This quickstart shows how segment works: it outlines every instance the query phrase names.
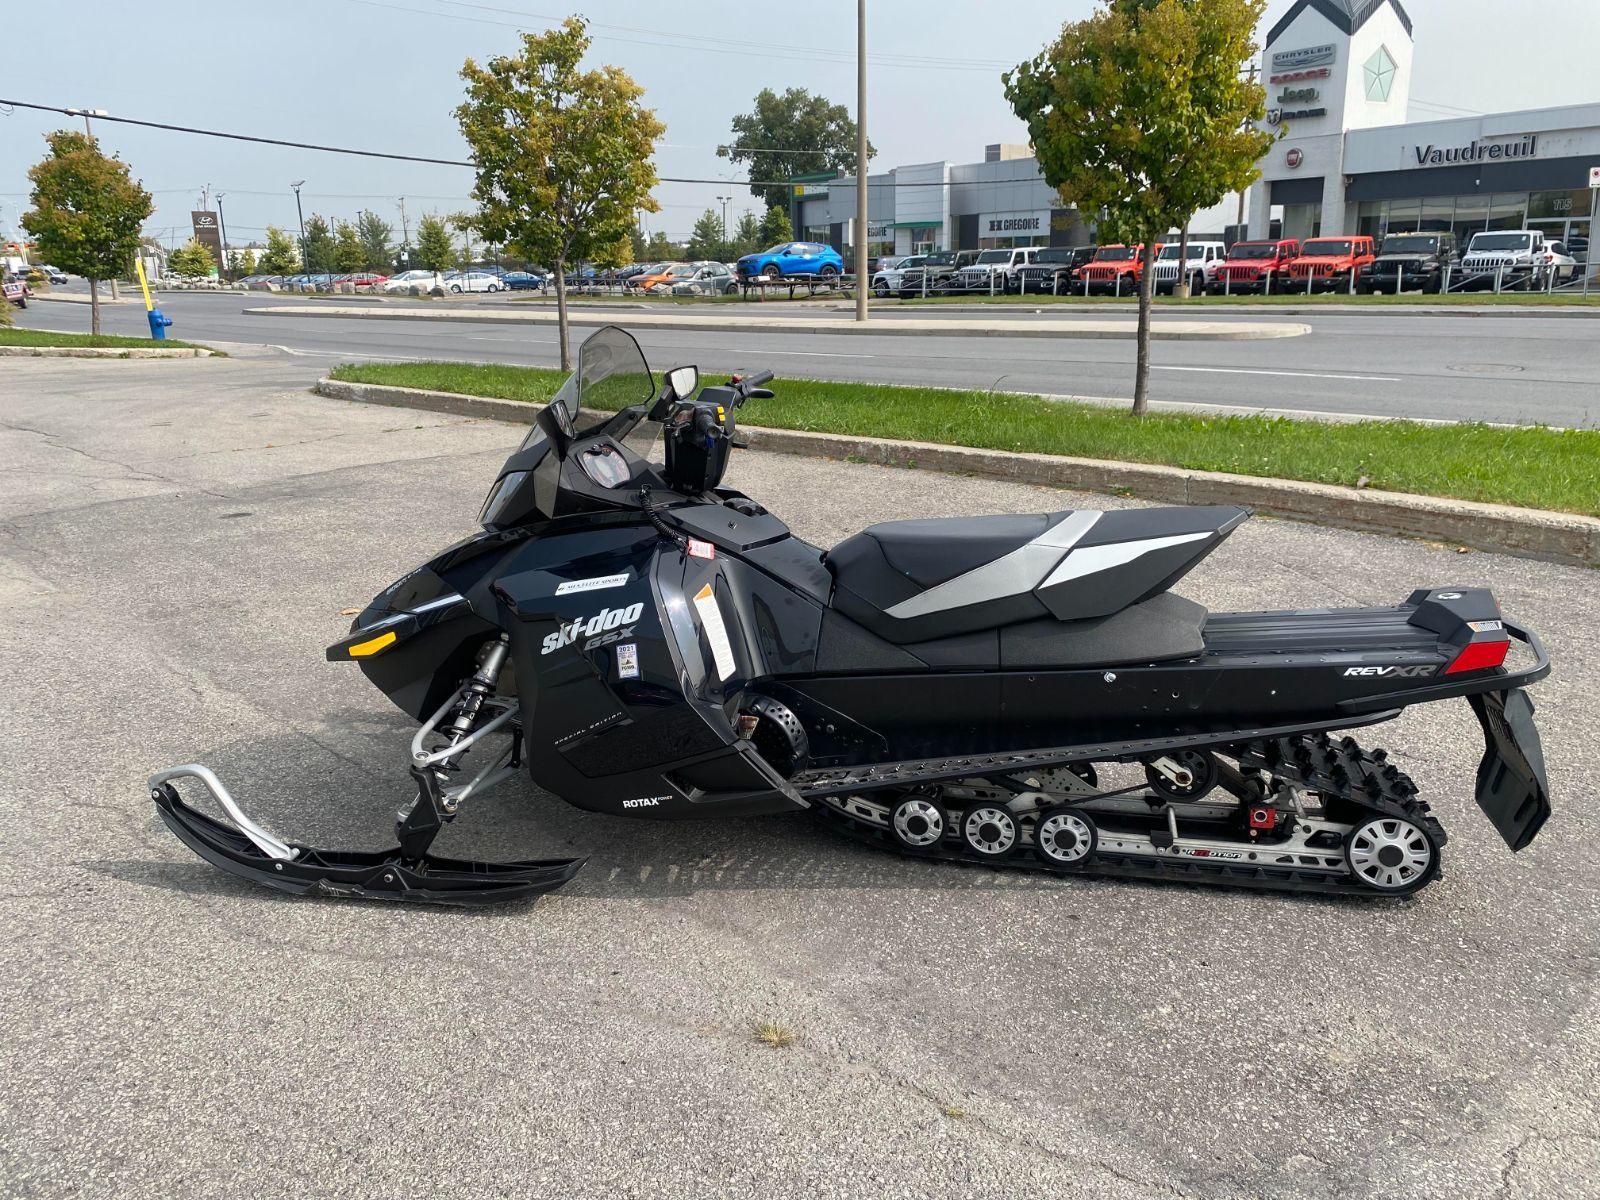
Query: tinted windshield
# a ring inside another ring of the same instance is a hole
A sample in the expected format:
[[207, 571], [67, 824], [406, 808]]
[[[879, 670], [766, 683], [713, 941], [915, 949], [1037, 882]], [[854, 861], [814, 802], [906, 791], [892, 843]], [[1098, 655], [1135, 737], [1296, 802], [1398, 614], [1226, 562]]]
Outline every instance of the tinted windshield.
[[1275, 244], [1250, 244], [1246, 243], [1235, 245], [1228, 256], [1233, 259], [1246, 260], [1271, 259], [1277, 256], [1277, 248]]
[[947, 265], [952, 264], [955, 260], [955, 254], [952, 252], [936, 252], [928, 256], [925, 260], [925, 265]]
[[1115, 248], [1103, 248], [1096, 254], [1096, 261], [1107, 262], [1130, 261], [1135, 258], [1135, 250], [1130, 247], [1117, 247]]
[[[615, 327], [605, 327], [593, 334], [580, 346], [577, 370], [566, 380], [550, 402], [551, 406], [561, 406], [570, 420], [570, 427], [580, 434], [607, 420], [617, 411], [632, 405], [649, 403], [655, 396], [655, 385], [646, 361], [637, 343], [629, 334]], [[545, 434], [536, 423], [522, 443], [524, 449], [544, 442]]]
[[1504, 251], [1527, 250], [1532, 242], [1529, 234], [1478, 234], [1473, 237], [1470, 247], [1471, 251]]
[[987, 250], [980, 253], [974, 262], [980, 264], [1002, 262], [1009, 262], [1012, 253], [1008, 250]]
[[1073, 260], [1073, 250], [1069, 248], [1047, 248], [1040, 251], [1033, 261], [1038, 264], [1069, 263]]
[[1386, 255], [1395, 254], [1426, 254], [1436, 252], [1439, 247], [1439, 238], [1434, 235], [1403, 235], [1387, 237], [1382, 243], [1382, 253]]
[[1303, 256], [1312, 257], [1337, 257], [1352, 254], [1352, 243], [1348, 241], [1311, 241], [1304, 244], [1302, 252]]

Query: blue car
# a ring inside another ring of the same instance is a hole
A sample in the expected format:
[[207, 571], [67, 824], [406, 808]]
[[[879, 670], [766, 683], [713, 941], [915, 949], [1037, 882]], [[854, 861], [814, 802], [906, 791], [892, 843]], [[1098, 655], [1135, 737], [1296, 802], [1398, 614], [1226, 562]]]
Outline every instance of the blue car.
[[504, 283], [510, 290], [526, 290], [543, 288], [546, 283], [545, 277], [533, 273], [522, 271], [510, 271], [501, 276]]
[[837, 277], [843, 273], [844, 265], [841, 255], [831, 247], [820, 243], [795, 241], [776, 245], [765, 251], [739, 258], [736, 271], [742, 280], [761, 275], [773, 278], [804, 277]]

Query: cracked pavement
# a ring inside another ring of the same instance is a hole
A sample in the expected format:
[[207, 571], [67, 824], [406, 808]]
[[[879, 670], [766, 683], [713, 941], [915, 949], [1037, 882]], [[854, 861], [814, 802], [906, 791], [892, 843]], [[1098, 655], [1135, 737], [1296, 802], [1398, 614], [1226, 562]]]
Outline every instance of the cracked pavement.
[[[1392, 749], [1451, 832], [1445, 879], [1416, 900], [1391, 905], [1007, 874], [903, 861], [833, 837], [803, 816], [675, 824], [602, 818], [515, 782], [477, 801], [440, 841], [441, 853], [488, 857], [591, 856], [573, 885], [534, 904], [471, 912], [281, 897], [225, 876], [190, 855], [156, 819], [142, 782], [153, 769], [188, 760], [211, 764], [263, 825], [310, 845], [388, 845], [411, 728], [355, 670], [322, 661], [351, 608], [464, 532], [517, 433], [506, 425], [329, 401], [305, 393], [316, 367], [267, 358], [162, 362], [8, 361], [0, 402], [0, 649], [5, 665], [0, 910], [0, 1197], [473, 1196], [1448, 1198], [1599, 1196], [1599, 877], [1595, 857], [1600, 644], [1593, 627], [1594, 572], [1261, 519], [1248, 523], [1178, 590], [1217, 609], [1391, 603], [1421, 584], [1488, 584], [1547, 639], [1557, 672], [1535, 690], [1557, 812], [1538, 844], [1513, 858], [1469, 799], [1481, 737], [1464, 703], [1427, 706], [1361, 737]], [[1125, 503], [991, 481], [745, 453], [731, 477], [819, 545], [889, 518]], [[752, 1037], [765, 1019], [792, 1029], [796, 1045], [773, 1051]]]

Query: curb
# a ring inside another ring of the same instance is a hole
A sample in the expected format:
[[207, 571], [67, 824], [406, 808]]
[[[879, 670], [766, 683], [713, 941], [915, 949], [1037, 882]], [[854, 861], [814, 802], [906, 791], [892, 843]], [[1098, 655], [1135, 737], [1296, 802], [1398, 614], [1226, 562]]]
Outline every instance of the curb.
[[[1184, 505], [1240, 504], [1277, 517], [1343, 528], [1438, 541], [1562, 564], [1600, 568], [1600, 518], [1449, 499], [1151, 465], [777, 429], [740, 425], [752, 448], [774, 453], [872, 463], [986, 477], [1040, 486], [1126, 495], [1157, 502]], [[539, 406], [521, 402], [416, 389], [342, 382], [323, 378], [311, 389], [323, 397], [527, 424]]]
[[0, 357], [92, 358], [99, 359], [167, 359], [212, 357], [213, 350], [184, 348], [88, 347], [0, 346]]
[[[1126, 320], [1070, 323], [1014, 322], [998, 325], [970, 322], [909, 319], [860, 324], [845, 319], [808, 323], [781, 318], [718, 319], [686, 315], [674, 316], [664, 313], [628, 314], [628, 323], [637, 331], [661, 329], [762, 334], [1046, 338], [1093, 340], [1134, 340], [1137, 327]], [[445, 321], [556, 326], [556, 313], [392, 309], [386, 312], [381, 307], [336, 309], [307, 306], [284, 305], [242, 309], [242, 315], [355, 319]], [[1219, 342], [1291, 338], [1311, 334], [1311, 326], [1287, 321], [1227, 324], [1200, 321], [1153, 323], [1151, 336], [1154, 341], [1206, 341]], [[608, 317], [571, 312], [569, 326], [598, 327], [615, 323]]]

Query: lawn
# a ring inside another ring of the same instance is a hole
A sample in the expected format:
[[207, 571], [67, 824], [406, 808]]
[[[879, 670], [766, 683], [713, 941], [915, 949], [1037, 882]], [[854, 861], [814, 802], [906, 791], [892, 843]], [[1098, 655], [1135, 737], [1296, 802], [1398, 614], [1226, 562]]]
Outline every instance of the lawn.
[[199, 344], [170, 339], [161, 342], [145, 337], [58, 333], [46, 331], [11, 328], [0, 328], [0, 346], [48, 347], [131, 348], [145, 349], [154, 348], [210, 349]]
[[[1428, 425], [1402, 421], [1337, 423], [1258, 416], [1206, 416], [1159, 412], [1137, 421], [1121, 409], [1028, 396], [788, 379], [775, 381], [776, 399], [752, 402], [743, 412], [749, 425], [1145, 463], [1447, 497], [1600, 516], [1600, 431], [1499, 427], [1480, 424]], [[547, 400], [565, 378], [558, 370], [490, 364], [425, 362], [341, 365], [331, 373], [334, 379], [539, 402]]]

